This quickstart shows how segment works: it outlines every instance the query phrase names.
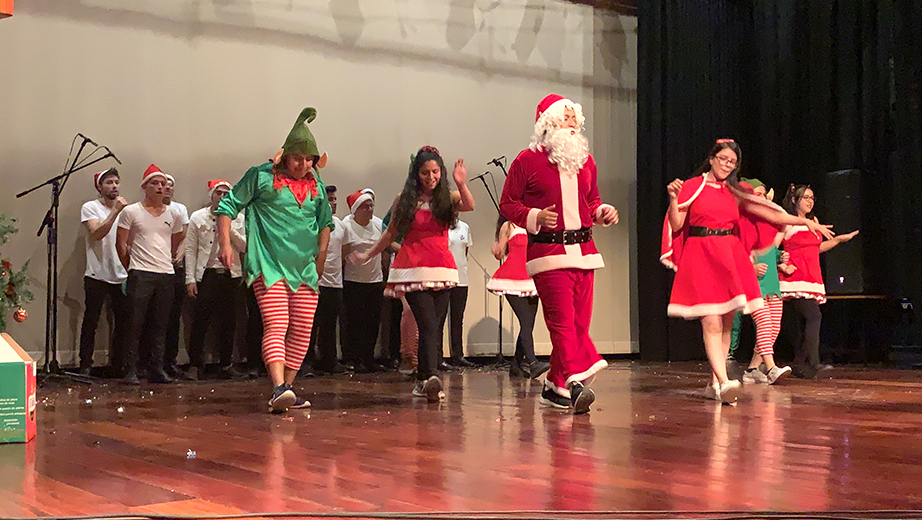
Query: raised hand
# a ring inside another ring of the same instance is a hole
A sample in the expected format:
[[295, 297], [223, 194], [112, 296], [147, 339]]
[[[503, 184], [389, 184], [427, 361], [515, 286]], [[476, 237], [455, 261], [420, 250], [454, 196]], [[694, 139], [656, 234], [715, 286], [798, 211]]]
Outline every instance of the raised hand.
[[675, 179], [667, 185], [667, 192], [669, 195], [670, 199], [674, 200], [677, 199], [680, 192], [685, 182], [679, 179]]
[[466, 178], [467, 170], [466, 163], [464, 158], [459, 158], [455, 163], [453, 173], [453, 178], [456, 184], [460, 186], [466, 183]]

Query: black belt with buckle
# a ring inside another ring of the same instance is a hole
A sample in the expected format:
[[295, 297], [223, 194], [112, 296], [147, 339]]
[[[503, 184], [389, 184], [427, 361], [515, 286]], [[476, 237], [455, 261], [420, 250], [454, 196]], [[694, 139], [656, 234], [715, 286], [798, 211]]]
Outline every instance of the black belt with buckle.
[[592, 229], [587, 227], [576, 230], [570, 230], [550, 232], [540, 232], [536, 234], [529, 234], [528, 239], [530, 243], [556, 244], [568, 245], [579, 244], [589, 242], [592, 238]]
[[725, 236], [733, 234], [733, 229], [719, 229], [709, 228], [701, 226], [690, 226], [689, 233], [690, 238], [691, 237]]
[[229, 270], [226, 270], [228, 269], [221, 267], [223, 268], [207, 268], [206, 267], [205, 272], [212, 272], [212, 273], [220, 275], [229, 274]]

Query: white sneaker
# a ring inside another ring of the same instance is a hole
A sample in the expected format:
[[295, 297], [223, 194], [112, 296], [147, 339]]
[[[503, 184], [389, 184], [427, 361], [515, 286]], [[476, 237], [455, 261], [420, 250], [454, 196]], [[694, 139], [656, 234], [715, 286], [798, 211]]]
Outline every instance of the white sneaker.
[[772, 385], [782, 380], [786, 377], [792, 372], [792, 368], [788, 366], [780, 367], [776, 365], [768, 372], [767, 376], [768, 384]]
[[744, 373], [742, 377], [742, 382], [745, 384], [769, 384], [769, 379], [760, 369], [756, 368], [754, 369], [747, 369]]
[[424, 381], [418, 379], [411, 394], [415, 397], [425, 397], [428, 402], [438, 402], [446, 397], [442, 389], [442, 382], [438, 377], [433, 375]]
[[730, 379], [720, 385], [719, 390], [720, 400], [726, 404], [734, 404], [742, 394], [742, 386], [739, 381]]
[[704, 390], [704, 394], [707, 399], [713, 400], [720, 401], [720, 388], [718, 383], [714, 382], [706, 387]]

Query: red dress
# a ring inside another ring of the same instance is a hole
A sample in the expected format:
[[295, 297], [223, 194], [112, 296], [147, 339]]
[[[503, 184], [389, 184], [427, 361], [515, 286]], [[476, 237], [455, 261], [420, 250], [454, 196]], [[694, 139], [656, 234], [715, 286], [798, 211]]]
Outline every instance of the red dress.
[[740, 310], [747, 314], [762, 307], [764, 302], [749, 253], [739, 238], [741, 217], [739, 206], [735, 197], [723, 183], [705, 182], [703, 176], [685, 182], [678, 198], [680, 208], [687, 207], [686, 226], [699, 226], [714, 229], [734, 229], [733, 235], [694, 237], [682, 232], [681, 257], [673, 259], [677, 269], [667, 312], [669, 316], [691, 319], [711, 315], [722, 315]]
[[449, 228], [435, 218], [428, 204], [424, 204], [415, 212], [414, 219], [390, 268], [385, 295], [392, 298], [398, 298], [407, 292], [431, 289], [439, 290], [454, 287], [458, 282], [458, 270], [448, 246], [448, 236]]
[[785, 233], [782, 248], [791, 255], [788, 263], [796, 268], [791, 276], [779, 271], [780, 287], [783, 299], [803, 298], [816, 299], [820, 305], [826, 302], [825, 288], [819, 258], [820, 254], [819, 249], [823, 239], [821, 235], [811, 231], [805, 226], [789, 226]]
[[513, 230], [507, 244], [508, 254], [502, 264], [487, 283], [486, 287], [490, 292], [500, 295], [512, 295], [524, 297], [536, 296], [537, 292], [534, 282], [528, 274], [526, 267], [527, 245], [528, 247], [527, 232], [522, 228], [512, 225]]

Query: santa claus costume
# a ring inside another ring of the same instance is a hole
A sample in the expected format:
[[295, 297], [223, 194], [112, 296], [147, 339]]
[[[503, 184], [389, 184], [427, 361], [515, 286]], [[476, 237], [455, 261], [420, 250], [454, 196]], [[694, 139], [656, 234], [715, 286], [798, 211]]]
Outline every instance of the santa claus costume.
[[513, 361], [510, 366], [510, 376], [536, 379], [550, 368], [549, 364], [537, 360], [534, 350], [533, 330], [538, 309], [539, 302], [537, 289], [526, 268], [528, 239], [526, 230], [507, 221], [500, 226], [497, 242], [494, 246], [494, 252], [500, 259], [505, 249], [506, 255], [501, 265], [487, 283], [485, 288], [492, 293], [505, 297], [519, 322], [519, 331], [516, 341], [516, 347]]
[[576, 413], [587, 413], [595, 398], [594, 393], [586, 387], [607, 364], [598, 353], [588, 333], [592, 312], [594, 270], [603, 267], [604, 263], [592, 240], [592, 225], [598, 221], [607, 224], [617, 222], [617, 213], [612, 206], [601, 203], [598, 190], [596, 165], [588, 150], [588, 142], [581, 133], [584, 120], [580, 105], [554, 93], [541, 100], [537, 108], [535, 130], [530, 147], [519, 154], [510, 166], [501, 198], [500, 211], [509, 221], [529, 232], [526, 267], [532, 277], [541, 300], [552, 343], [551, 366], [541, 398], [543, 404], [561, 408], [568, 407]]

